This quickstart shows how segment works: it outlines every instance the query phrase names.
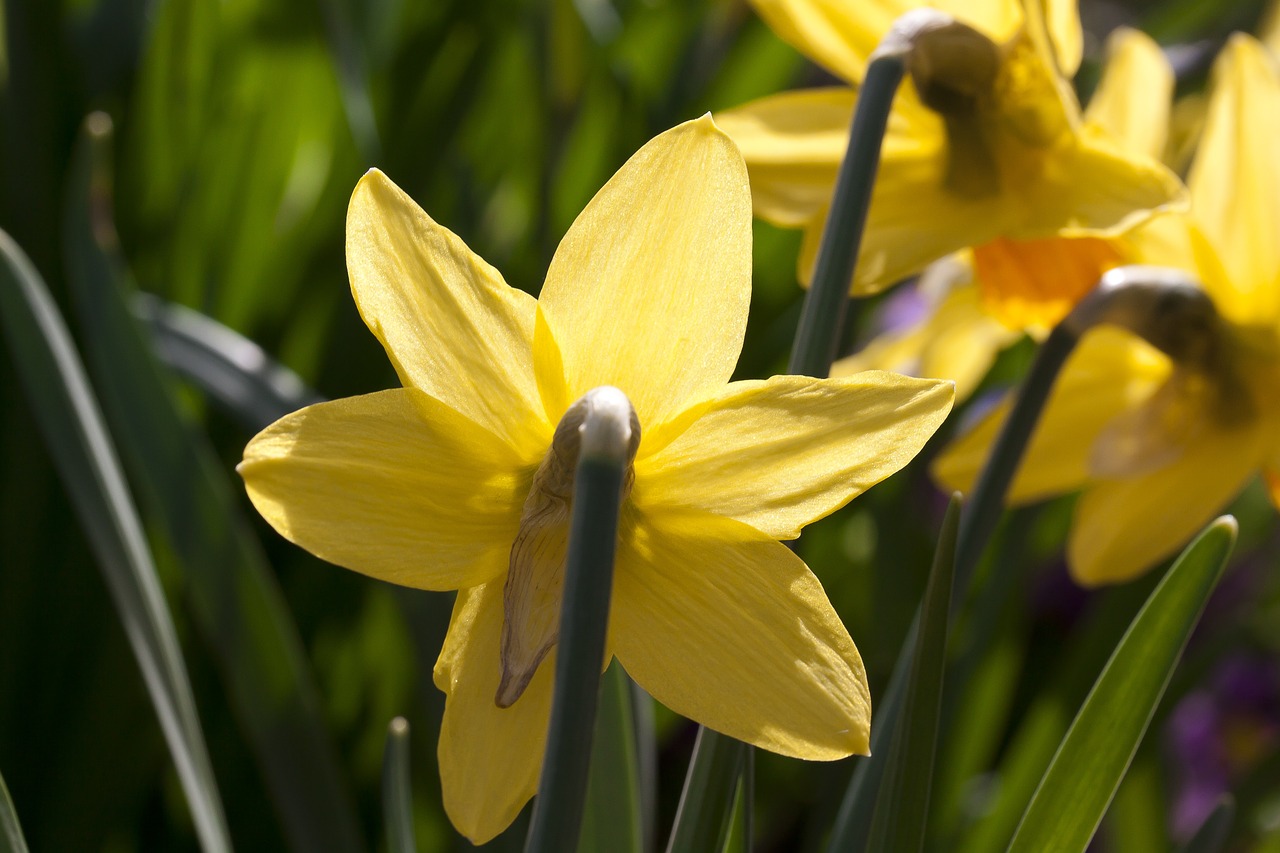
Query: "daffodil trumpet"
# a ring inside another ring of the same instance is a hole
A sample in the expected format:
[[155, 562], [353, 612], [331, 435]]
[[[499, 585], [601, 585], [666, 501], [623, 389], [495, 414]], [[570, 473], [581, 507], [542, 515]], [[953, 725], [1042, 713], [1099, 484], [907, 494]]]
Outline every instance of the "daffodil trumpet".
[[[609, 385], [589, 391], [565, 413], [556, 429], [550, 451], [536, 475], [525, 512], [545, 504], [536, 494], [572, 479], [572, 505], [558, 634], [538, 656], [539, 661], [553, 643], [559, 647], [545, 757], [526, 850], [535, 853], [577, 849], [581, 827], [600, 684], [601, 662], [606, 656], [606, 638], [620, 508], [634, 481], [633, 463], [640, 443], [639, 421], [633, 406], [622, 391]], [[508, 683], [506, 626], [513, 625], [510, 591], [517, 576], [516, 561], [526, 522], [522, 519], [522, 531], [513, 550], [507, 582], [507, 616], [503, 636], [503, 679], [499, 687], [498, 704], [502, 707], [503, 689]], [[534, 672], [522, 677], [521, 693]], [[552, 492], [552, 505], [564, 495]]]

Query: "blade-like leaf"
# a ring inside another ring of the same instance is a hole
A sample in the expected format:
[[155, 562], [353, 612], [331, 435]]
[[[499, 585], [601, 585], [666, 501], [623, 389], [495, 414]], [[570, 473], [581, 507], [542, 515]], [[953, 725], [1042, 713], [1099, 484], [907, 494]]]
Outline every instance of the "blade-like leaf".
[[297, 374], [267, 356], [258, 345], [222, 324], [195, 310], [143, 293], [136, 293], [131, 300], [132, 312], [145, 323], [156, 355], [170, 368], [191, 382], [230, 412], [249, 430], [257, 432], [289, 413], [321, 401], [322, 397], [308, 387]]
[[27, 853], [28, 849], [12, 800], [2, 775], [0, 775], [0, 853]]
[[1212, 523], [1177, 560], [1131, 624], [1068, 731], [1022, 819], [1009, 849], [1013, 853], [1028, 851], [1084, 852], [1126, 771], [1173, 672], [1187, 640], [1215, 586], [1233, 546], [1238, 526], [1229, 515]]
[[86, 344], [107, 412], [148, 516], [155, 519], [184, 570], [184, 592], [189, 598], [196, 625], [216, 659], [231, 702], [251, 744], [292, 845], [299, 851], [359, 850], [363, 848], [353, 805], [336, 762], [335, 750], [321, 714], [317, 691], [292, 619], [275, 580], [227, 485], [232, 472], [223, 470], [203, 438], [183, 418], [125, 300], [126, 272], [94, 239], [109, 239], [111, 224], [104, 214], [111, 208], [104, 188], [105, 170], [100, 170], [91, 189], [92, 161], [105, 162], [109, 119], [99, 114], [91, 117], [72, 172], [64, 238], [69, 283], [84, 327]]
[[602, 678], [600, 703], [588, 782], [588, 793], [581, 835], [578, 847], [579, 853], [639, 853], [643, 850], [641, 801], [638, 773], [637, 746], [631, 699], [632, 683], [621, 666], [615, 659]]
[[728, 837], [734, 804], [745, 761], [746, 744], [705, 728], [700, 728], [698, 733], [666, 853], [699, 853], [722, 849]]
[[412, 810], [412, 796], [410, 782], [409, 743], [409, 725], [403, 717], [397, 717], [389, 724], [383, 762], [382, 784], [384, 822], [388, 849], [393, 853], [415, 853], [416, 848]]
[[18, 373], [50, 453], [92, 545], [139, 665], [178, 771], [199, 838], [206, 851], [230, 850], [223, 812], [173, 624], [140, 523], [102, 417], [64, 323], [40, 276], [8, 234], [0, 231], [0, 320]]
[[897, 723], [884, 784], [876, 804], [868, 850], [910, 851], [923, 849], [936, 751], [945, 665], [956, 541], [961, 505], [960, 495], [956, 493], [952, 498], [943, 522], [931, 572], [922, 603], [922, 617], [912, 657], [911, 670], [901, 716]]

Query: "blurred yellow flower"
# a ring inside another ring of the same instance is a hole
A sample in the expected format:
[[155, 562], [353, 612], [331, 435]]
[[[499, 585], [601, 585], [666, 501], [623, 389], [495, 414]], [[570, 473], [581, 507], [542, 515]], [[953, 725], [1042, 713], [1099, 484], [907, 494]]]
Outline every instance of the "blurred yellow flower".
[[[1128, 234], [1116, 237], [1060, 236], [1021, 240], [999, 237], [928, 267], [919, 282], [931, 304], [917, 322], [874, 338], [863, 350], [836, 363], [831, 375], [845, 375], [859, 370], [882, 369], [957, 381], [957, 399], [965, 399], [984, 377], [999, 351], [1027, 333], [1040, 339], [1088, 293], [1108, 269], [1144, 260]], [[1174, 84], [1173, 72], [1158, 45], [1141, 32], [1121, 28], [1110, 36], [1104, 73], [1085, 114], [1086, 123], [1132, 156], [1158, 159], [1164, 151]]]
[[635, 680], [665, 705], [716, 730], [778, 753], [810, 759], [832, 759], [867, 751], [870, 701], [860, 656], [813, 573], [782, 543], [908, 462], [951, 409], [951, 384], [876, 373], [830, 380], [790, 377], [728, 383], [743, 341], [750, 292], [751, 220], [746, 168], [734, 144], [706, 117], [661, 134], [632, 157], [579, 216], [555, 253], [539, 301], [506, 285], [501, 275], [430, 218], [380, 172], [371, 171], [357, 185], [348, 211], [347, 254], [353, 293], [366, 324], [382, 342], [405, 387], [313, 406], [288, 416], [254, 437], [239, 468], [255, 506], [282, 535], [326, 560], [381, 579], [422, 589], [460, 590], [434, 678], [447, 697], [438, 755], [446, 809], [455, 826], [475, 843], [487, 841], [508, 825], [536, 790], [546, 734], [571, 487], [559, 492], [540, 467], [567, 462], [555, 428], [575, 400], [604, 384], [622, 389], [633, 404], [641, 432], [631, 489], [622, 512], [608, 647]]
[[[1021, 240], [1053, 236], [1116, 235], [1147, 219], [1153, 211], [1184, 204], [1184, 189], [1175, 176], [1153, 159], [1122, 151], [1099, 125], [1084, 122], [1068, 81], [1080, 64], [1081, 29], [1073, 0], [920, 3], [907, 0], [752, 0], [763, 17], [779, 36], [857, 88], [869, 57], [897, 18], [912, 9], [929, 4], [965, 25], [918, 46], [913, 79], [904, 80], [889, 122], [866, 230], [852, 286], [854, 294], [874, 293], [918, 271], [941, 256], [1002, 237]], [[846, 147], [856, 90], [841, 87], [784, 93], [717, 115], [717, 121], [742, 149], [750, 170], [755, 214], [781, 226], [805, 229], [799, 264], [802, 282], [810, 278], [827, 213], [835, 176]]]
[[[1280, 80], [1272, 57], [1251, 37], [1236, 35], [1215, 64], [1205, 129], [1189, 176], [1192, 204], [1190, 214], [1160, 217], [1127, 238], [1131, 259], [1178, 268], [1195, 275], [1216, 307], [1218, 315], [1209, 327], [1163, 329], [1186, 354], [1177, 361], [1130, 333], [1106, 325], [1087, 334], [1063, 369], [1011, 488], [1011, 501], [1024, 502], [1080, 488], [1086, 489], [1076, 507], [1067, 553], [1072, 574], [1083, 584], [1094, 585], [1131, 579], [1173, 552], [1220, 510], [1260, 470], [1267, 475], [1273, 500], [1280, 504], [1280, 239], [1280, 165], [1274, 150], [1280, 135]], [[964, 488], [972, 483], [1002, 419], [1003, 407], [954, 444], [938, 461], [935, 474], [950, 487]]]

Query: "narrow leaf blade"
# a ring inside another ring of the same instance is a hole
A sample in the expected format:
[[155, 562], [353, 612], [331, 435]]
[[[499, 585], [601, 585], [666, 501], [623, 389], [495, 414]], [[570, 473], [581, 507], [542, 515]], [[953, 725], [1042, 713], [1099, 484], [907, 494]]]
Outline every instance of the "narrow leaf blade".
[[51, 455], [93, 547], [138, 662], [175, 763], [201, 843], [206, 851], [230, 850], [223, 811], [173, 625], [140, 524], [103, 419], [65, 325], [39, 274], [7, 233], [0, 231], [0, 319], [18, 372]]
[[1217, 519], [1187, 548], [1154, 591], [1125, 634], [1068, 731], [1025, 813], [1009, 849], [1013, 853], [1029, 851], [1085, 851], [1134, 755], [1192, 631], [1226, 563], [1236, 537], [1237, 524], [1230, 516]]

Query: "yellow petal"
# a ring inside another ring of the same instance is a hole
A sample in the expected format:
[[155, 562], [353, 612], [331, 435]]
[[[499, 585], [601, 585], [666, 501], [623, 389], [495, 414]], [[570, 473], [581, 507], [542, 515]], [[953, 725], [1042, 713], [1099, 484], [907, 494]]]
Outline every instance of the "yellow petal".
[[[1090, 480], [1095, 439], [1119, 415], [1137, 407], [1152, 396], [1170, 373], [1169, 359], [1137, 337], [1112, 327], [1101, 327], [1087, 333], [1062, 369], [1009, 490], [1010, 503], [1023, 503], [1077, 489]], [[959, 437], [939, 456], [933, 467], [933, 476], [948, 489], [971, 490], [1008, 412], [1007, 401], [982, 419], [973, 429]]]
[[1006, 236], [1022, 239], [1047, 236], [1056, 232], [1066, 236], [1115, 236], [1148, 220], [1155, 211], [1183, 210], [1187, 204], [1187, 191], [1175, 175], [1157, 161], [1142, 156], [1126, 154], [1098, 128], [1086, 125], [1074, 142], [1045, 160], [1041, 178], [1026, 196], [1028, 216], [1023, 225]]
[[754, 210], [757, 216], [784, 227], [802, 226], [817, 216], [829, 205], [838, 169], [847, 147], [850, 122], [856, 95], [851, 88], [820, 88], [784, 93], [764, 98], [715, 116], [716, 122], [741, 150], [749, 171]]
[[998, 353], [1021, 337], [1021, 332], [1010, 329], [983, 311], [976, 286], [967, 283], [950, 289], [919, 323], [899, 331], [886, 333], [874, 339], [858, 352], [837, 362], [832, 369], [832, 377], [848, 376], [864, 370], [887, 370], [915, 376], [954, 380], [957, 400], [964, 400], [975, 390], [990, 368]]
[[1125, 262], [1115, 244], [1108, 240], [1092, 237], [1050, 237], [1018, 241], [999, 238], [973, 248], [975, 277], [979, 284], [985, 311], [1011, 328], [1052, 328], [1088, 293], [1095, 287], [1104, 272]]
[[1066, 79], [1072, 79], [1078, 70], [1083, 54], [1083, 33], [1077, 6], [1077, 0], [1038, 0], [1043, 6], [1044, 25], [1051, 44], [1059, 73]]
[[[576, 400], [592, 388], [613, 384], [628, 395], [646, 431], [662, 422], [688, 399], [728, 381], [741, 349], [750, 293], [751, 237], [750, 197], [745, 164], [734, 145], [707, 116], [661, 134], [638, 151], [600, 191], [574, 223], [553, 257], [540, 301], [546, 323], [559, 348], [569, 400]], [[539, 369], [550, 360], [538, 359]]]
[[444, 590], [482, 583], [504, 569], [530, 476], [509, 446], [460, 413], [414, 389], [398, 389], [314, 405], [280, 419], [251, 440], [239, 469], [255, 507], [281, 535], [327, 561], [390, 582], [418, 588]]
[[1068, 561], [1073, 577], [1083, 585], [1090, 586], [1126, 581], [1143, 573], [1163, 558], [1171, 556], [1216, 515], [1241, 490], [1264, 460], [1264, 431], [1261, 420], [1254, 420], [1238, 428], [1204, 431], [1184, 447], [1180, 458], [1143, 476], [1101, 482], [1088, 489], [1077, 504], [1068, 545]]
[[733, 383], [697, 413], [680, 435], [649, 458], [637, 460], [634, 500], [644, 506], [691, 507], [740, 520], [778, 539], [795, 539], [804, 525], [829, 514], [908, 463], [932, 435], [951, 409], [953, 390], [951, 382], [910, 378], [890, 373], [868, 372], [845, 378], [822, 380], [793, 376]]
[[506, 829], [536, 792], [544, 753], [552, 692], [555, 651], [551, 651], [521, 697], [509, 708], [499, 709], [494, 701], [499, 681], [499, 647], [503, 613], [502, 582], [497, 580], [483, 586], [459, 591], [445, 643], [434, 670], [435, 685], [447, 695], [438, 749], [438, 759], [445, 810], [454, 826], [475, 845], [483, 844]]
[[856, 5], [838, 0], [752, 0], [753, 5], [764, 20], [779, 37], [845, 81], [853, 83], [861, 80], [869, 57], [893, 23], [910, 4], [903, 2], [864, 2]]
[[629, 674], [656, 699], [675, 711], [720, 732], [774, 752], [807, 759], [828, 760], [868, 751], [870, 700], [861, 658], [815, 576], [787, 547], [755, 529], [729, 519], [691, 511], [636, 512], [623, 525], [610, 626], [615, 653]]
[[1123, 151], [1160, 160], [1165, 153], [1175, 79], [1172, 69], [1159, 46], [1148, 35], [1129, 28], [1119, 28], [1112, 33], [1107, 42], [1107, 58], [1102, 77], [1084, 115], [1088, 121], [1108, 133]]
[[365, 323], [382, 342], [404, 385], [424, 390], [508, 442], [532, 459], [544, 450], [551, 433], [534, 378], [532, 357], [535, 299], [506, 285], [498, 272], [470, 251], [458, 237], [436, 223], [380, 171], [370, 170], [356, 186], [348, 211], [346, 252], [353, 294]]
[[1213, 245], [1225, 269], [1230, 291], [1215, 295], [1224, 314], [1241, 324], [1273, 324], [1280, 321], [1280, 240], [1275, 239], [1280, 227], [1280, 161], [1275, 155], [1275, 143], [1280, 137], [1280, 81], [1273, 58], [1251, 37], [1235, 34], [1215, 65], [1208, 118], [1189, 179], [1194, 201], [1194, 216]]

